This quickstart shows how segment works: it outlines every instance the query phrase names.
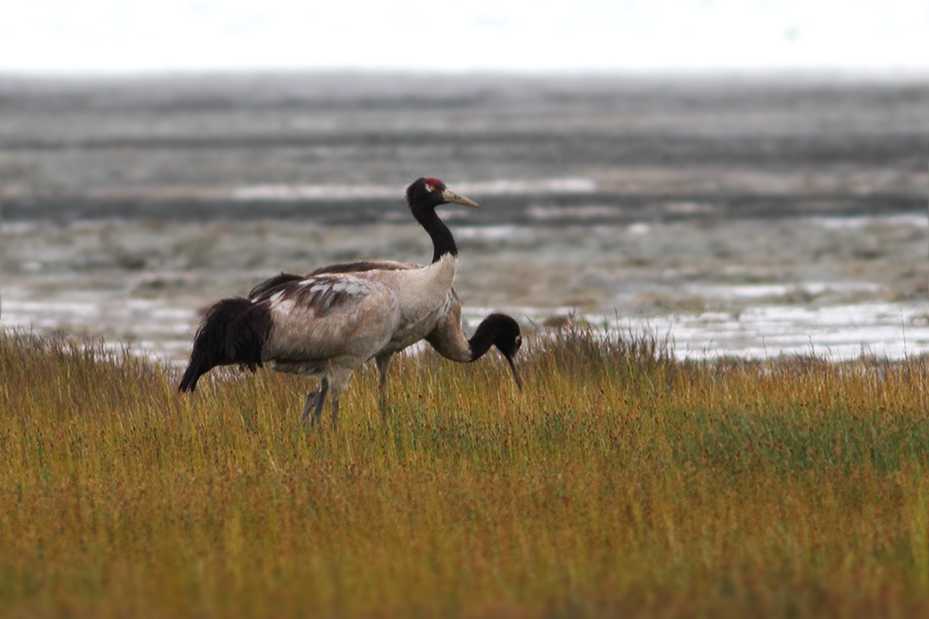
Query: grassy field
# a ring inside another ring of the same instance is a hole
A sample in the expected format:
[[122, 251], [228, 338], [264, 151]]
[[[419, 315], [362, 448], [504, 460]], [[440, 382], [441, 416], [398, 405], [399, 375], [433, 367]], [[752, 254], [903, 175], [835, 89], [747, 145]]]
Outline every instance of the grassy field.
[[403, 617], [790, 616], [926, 616], [929, 604], [929, 360], [828, 364], [815, 359], [699, 364], [675, 362], [649, 341], [599, 338], [587, 332], [565, 332], [551, 340], [531, 339], [521, 355], [526, 391], [518, 393], [499, 358], [460, 366], [427, 354], [394, 364], [391, 421], [384, 427], [377, 412], [374, 370], [358, 372], [343, 403], [341, 428], [305, 432], [297, 421], [308, 381], [272, 374], [215, 373], [192, 398], [176, 394], [177, 372], [131, 357], [107, 355], [58, 340], [0, 334], [0, 615], [14, 617], [83, 616]]

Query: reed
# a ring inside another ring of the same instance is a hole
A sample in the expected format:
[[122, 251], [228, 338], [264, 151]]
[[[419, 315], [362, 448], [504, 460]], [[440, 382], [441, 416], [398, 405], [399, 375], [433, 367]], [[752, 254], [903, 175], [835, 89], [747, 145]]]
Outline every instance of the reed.
[[815, 358], [700, 363], [675, 361], [662, 343], [648, 337], [614, 336], [583, 328], [530, 339], [520, 354], [526, 389], [517, 393], [500, 359], [459, 366], [427, 353], [393, 364], [390, 421], [383, 425], [377, 410], [375, 371], [358, 372], [343, 401], [341, 427], [305, 432], [298, 420], [307, 381], [262, 370], [256, 375], [214, 371], [191, 398], [176, 393], [177, 371], [123, 353], [111, 354], [88, 344], [12, 333], [0, 334], [0, 615], [15, 617], [238, 616], [491, 617], [911, 615], [929, 613], [929, 361], [922, 357], [895, 363], [872, 359], [834, 365]]

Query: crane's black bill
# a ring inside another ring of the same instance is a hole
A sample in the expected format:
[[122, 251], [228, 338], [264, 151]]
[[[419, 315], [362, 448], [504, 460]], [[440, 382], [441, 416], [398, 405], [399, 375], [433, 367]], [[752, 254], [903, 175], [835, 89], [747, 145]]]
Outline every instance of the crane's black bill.
[[519, 374], [514, 361], [510, 356], [506, 356], [507, 361], [512, 371], [513, 377], [518, 389], [522, 392], [523, 386], [522, 380]]
[[442, 197], [445, 202], [465, 206], [472, 208], [479, 208], [479, 204], [469, 198], [446, 189], [442, 193]]

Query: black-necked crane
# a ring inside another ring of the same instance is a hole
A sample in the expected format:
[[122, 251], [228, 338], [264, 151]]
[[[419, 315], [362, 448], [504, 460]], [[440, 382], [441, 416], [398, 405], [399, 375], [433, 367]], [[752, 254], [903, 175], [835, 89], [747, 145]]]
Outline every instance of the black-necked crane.
[[331, 392], [333, 423], [337, 422], [340, 395], [347, 385], [353, 371], [389, 347], [398, 346], [402, 349], [424, 338], [433, 328], [438, 318], [445, 315], [457, 265], [457, 248], [452, 234], [435, 213], [436, 206], [452, 203], [476, 208], [476, 202], [451, 191], [437, 178], [420, 178], [407, 188], [407, 201], [413, 215], [431, 237], [435, 250], [434, 261], [428, 266], [411, 269], [375, 269], [345, 273], [328, 273], [284, 281], [266, 287], [254, 298], [233, 298], [221, 300], [210, 308], [196, 335], [190, 361], [179, 387], [181, 391], [193, 391], [200, 376], [217, 366], [237, 364], [253, 369], [268, 361], [276, 371], [322, 376], [320, 389], [307, 395], [302, 420], [319, 420], [327, 395]]
[[[514, 359], [522, 343], [520, 327], [513, 317], [500, 313], [493, 313], [484, 318], [470, 338], [465, 335], [461, 322], [461, 302], [455, 290], [451, 288], [445, 312], [436, 316], [431, 330], [423, 338], [442, 356], [455, 362], [468, 363], [480, 359], [492, 346], [497, 348], [508, 363], [517, 386], [521, 389], [522, 383]], [[249, 294], [249, 299], [267, 298], [268, 292], [284, 282], [301, 280], [305, 278], [334, 273], [355, 273], [373, 270], [409, 270], [423, 268], [418, 264], [390, 261], [364, 261], [332, 265], [318, 269], [306, 276], [283, 273], [256, 286]], [[388, 368], [393, 355], [401, 351], [408, 345], [405, 340], [389, 342], [375, 357], [379, 375], [379, 404], [382, 413], [386, 413]]]

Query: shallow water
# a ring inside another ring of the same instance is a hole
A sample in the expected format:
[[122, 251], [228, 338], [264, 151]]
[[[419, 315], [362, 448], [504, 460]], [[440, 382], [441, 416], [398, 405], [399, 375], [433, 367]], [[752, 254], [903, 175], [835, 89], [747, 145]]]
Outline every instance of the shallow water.
[[894, 357], [929, 352], [929, 307], [926, 302], [929, 236], [924, 187], [929, 183], [929, 85], [911, 84], [590, 80], [292, 76], [151, 82], [43, 82], [0, 79], [1, 324], [95, 336], [174, 362], [185, 358], [200, 310], [215, 299], [246, 292], [255, 282], [281, 271], [305, 272], [331, 262], [377, 257], [424, 262], [432, 254], [428, 239], [402, 204], [403, 187], [417, 175], [436, 175], [483, 204], [481, 211], [443, 210], [462, 250], [457, 286], [471, 327], [492, 309], [513, 312], [528, 329], [563, 323], [564, 317], [670, 337], [682, 357], [815, 353], [843, 359], [865, 353]]

